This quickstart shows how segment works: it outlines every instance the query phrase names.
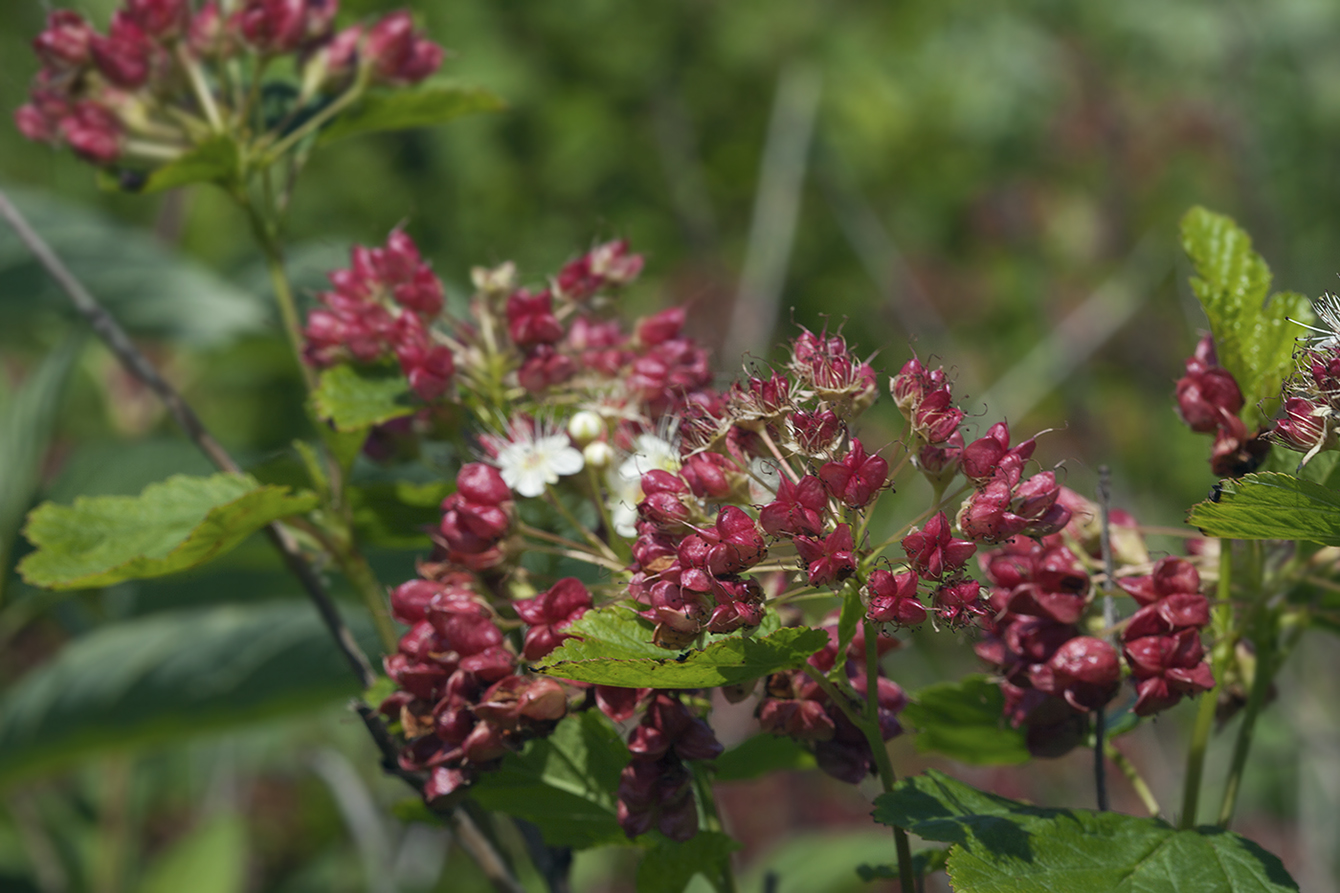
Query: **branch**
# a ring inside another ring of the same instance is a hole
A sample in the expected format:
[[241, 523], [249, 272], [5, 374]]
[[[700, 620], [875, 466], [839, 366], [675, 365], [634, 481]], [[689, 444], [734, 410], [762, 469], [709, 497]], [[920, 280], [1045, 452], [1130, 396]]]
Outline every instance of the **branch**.
[[[4, 191], [0, 189], [0, 214], [34, 256], [71, 300], [77, 310], [127, 370], [156, 394], [191, 441], [223, 472], [242, 473], [242, 469], [208, 431], [201, 420], [176, 389], [161, 376], [157, 369], [134, 344], [124, 330], [75, 277], [50, 247], [32, 228]], [[368, 659], [341, 618], [330, 596], [313, 568], [303, 556], [292, 534], [275, 521], [265, 528], [266, 535], [313, 602], [328, 630], [363, 688], [369, 687], [377, 679]]]

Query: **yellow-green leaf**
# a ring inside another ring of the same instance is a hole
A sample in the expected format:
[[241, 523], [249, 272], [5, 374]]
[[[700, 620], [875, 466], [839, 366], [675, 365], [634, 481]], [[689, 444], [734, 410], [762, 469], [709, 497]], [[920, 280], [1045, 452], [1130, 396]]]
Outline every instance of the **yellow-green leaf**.
[[179, 475], [147, 487], [137, 496], [77, 497], [71, 507], [45, 503], [31, 512], [23, 532], [36, 548], [19, 565], [20, 574], [30, 584], [56, 590], [106, 586], [126, 580], [161, 576], [200, 565], [231, 550], [250, 534], [276, 519], [306, 512], [316, 507], [316, 497], [309, 493], [292, 494], [287, 487], [264, 486], [246, 474], [219, 474], [204, 478]]

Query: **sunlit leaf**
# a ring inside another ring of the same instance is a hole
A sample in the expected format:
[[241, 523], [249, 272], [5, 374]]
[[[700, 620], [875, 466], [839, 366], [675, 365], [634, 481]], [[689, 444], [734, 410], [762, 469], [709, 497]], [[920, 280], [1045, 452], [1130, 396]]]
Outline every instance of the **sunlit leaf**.
[[286, 487], [263, 486], [247, 475], [219, 474], [206, 478], [177, 476], [145, 488], [139, 496], [77, 497], [71, 507], [45, 503], [30, 513], [24, 533], [37, 549], [22, 560], [18, 569], [27, 583], [48, 588], [65, 589], [105, 586], [125, 580], [161, 576], [199, 565], [234, 548], [249, 535], [273, 520], [311, 510], [317, 503], [312, 494], [290, 494]]
[[899, 781], [894, 791], [875, 799], [875, 821], [901, 827], [924, 839], [952, 843], [947, 869], [956, 893], [1063, 893], [1086, 890], [1138, 893], [1152, 891], [1213, 890], [1225, 893], [1279, 893], [1298, 889], [1277, 858], [1245, 838], [1213, 826], [1179, 831], [1161, 820], [1086, 810], [1037, 808], [977, 790], [935, 770]]
[[1301, 540], [1330, 545], [1340, 545], [1340, 492], [1312, 482], [1284, 474], [1271, 473], [1247, 475], [1240, 479], [1222, 481], [1215, 498], [1193, 506], [1187, 521], [1209, 535], [1227, 538]]
[[782, 670], [795, 668], [828, 642], [826, 631], [806, 628], [783, 628], [766, 635], [733, 635], [718, 638], [704, 647], [670, 652], [651, 643], [651, 627], [627, 609], [617, 608], [589, 612], [568, 631], [579, 637], [568, 640], [533, 669], [554, 676], [592, 683], [629, 687], [688, 688], [712, 687], [745, 682]]
[[366, 367], [343, 364], [328, 369], [321, 373], [318, 386], [313, 396], [317, 413], [321, 418], [331, 421], [337, 429], [343, 432], [351, 432], [371, 427], [414, 412], [416, 405], [405, 377], [398, 368], [387, 366]]
[[1264, 260], [1253, 250], [1250, 237], [1229, 218], [1196, 206], [1185, 214], [1181, 223], [1182, 246], [1195, 266], [1197, 276], [1191, 280], [1192, 289], [1205, 310], [1216, 345], [1219, 362], [1232, 373], [1242, 390], [1249, 419], [1257, 426], [1268, 422], [1277, 406], [1281, 384], [1292, 368], [1292, 356], [1297, 338], [1307, 330], [1285, 318], [1308, 321], [1313, 318], [1309, 299], [1296, 293], [1276, 293], [1267, 301], [1272, 275]]

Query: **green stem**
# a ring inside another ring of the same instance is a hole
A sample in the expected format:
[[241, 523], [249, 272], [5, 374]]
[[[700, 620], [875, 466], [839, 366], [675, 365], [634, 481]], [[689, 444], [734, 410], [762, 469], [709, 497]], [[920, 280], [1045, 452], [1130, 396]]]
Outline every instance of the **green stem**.
[[194, 94], [213, 131], [220, 134], [224, 132], [225, 128], [223, 120], [208, 84], [205, 82], [203, 73], [184, 42], [178, 42], [176, 49], [177, 59], [186, 73]]
[[1156, 817], [1161, 814], [1161, 808], [1150, 788], [1134, 765], [1109, 739], [1105, 743], [1104, 751], [1107, 757], [1127, 779], [1149, 813], [1151, 817]]
[[336, 551], [334, 556], [346, 578], [358, 593], [372, 616], [383, 650], [387, 653], [394, 653], [398, 647], [399, 636], [389, 614], [386, 592], [364, 557], [348, 540], [349, 545]]
[[[878, 688], [879, 672], [877, 639], [879, 630], [877, 625], [866, 618], [864, 624], [866, 659], [866, 720], [864, 730], [873, 755], [881, 783], [886, 793], [891, 792], [896, 781], [896, 777], [880, 727], [878, 708]], [[905, 829], [894, 825], [893, 829], [900, 879], [901, 890], [908, 891], [916, 890], [910, 845]]]
[[1229, 599], [1231, 593], [1232, 571], [1232, 540], [1221, 539], [1218, 587], [1214, 626], [1217, 640], [1213, 669], [1217, 687], [1202, 695], [1189, 745], [1183, 800], [1179, 828], [1188, 829], [1195, 828], [1206, 753], [1214, 722], [1218, 693], [1226, 663], [1223, 659], [1228, 634], [1232, 611]]
[[1270, 688], [1276, 668], [1275, 654], [1278, 635], [1279, 612], [1263, 606], [1258, 613], [1258, 620], [1253, 631], [1253, 640], [1257, 647], [1256, 663], [1253, 681], [1236, 739], [1217, 823], [1226, 829], [1232, 820], [1247, 758], [1252, 742], [1255, 723]]
[[309, 392], [315, 390], [317, 383], [315, 372], [302, 360], [304, 341], [301, 323], [292, 289], [284, 265], [281, 246], [275, 232], [275, 225], [264, 217], [244, 191], [239, 189], [234, 191], [234, 198], [246, 213], [254, 237], [264, 256], [285, 331], [295, 358]]

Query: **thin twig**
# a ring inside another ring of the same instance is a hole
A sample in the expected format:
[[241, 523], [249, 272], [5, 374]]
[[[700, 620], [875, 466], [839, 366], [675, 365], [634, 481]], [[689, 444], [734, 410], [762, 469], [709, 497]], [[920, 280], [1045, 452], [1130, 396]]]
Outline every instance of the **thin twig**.
[[[1116, 620], [1115, 602], [1112, 594], [1114, 574], [1114, 564], [1111, 543], [1110, 514], [1111, 490], [1111, 471], [1107, 465], [1099, 466], [1097, 492], [1100, 516], [1100, 541], [1105, 574], [1102, 584], [1104, 629], [1112, 629]], [[1109, 807], [1106, 778], [1105, 741], [1106, 724], [1105, 705], [1099, 705], [1095, 712], [1094, 772], [1097, 807], [1099, 811], [1107, 811]]]
[[[126, 369], [158, 396], [186, 435], [221, 471], [241, 475], [242, 469], [208, 431], [201, 420], [176, 389], [163, 378], [156, 368], [134, 344], [117, 322], [70, 271], [50, 247], [32, 228], [4, 191], [0, 189], [0, 213], [39, 262], [71, 300], [78, 311]], [[275, 521], [265, 527], [266, 535], [281, 555], [286, 566], [298, 579], [317, 609], [330, 634], [362, 686], [366, 688], [374, 683], [376, 676], [367, 658], [344, 623], [318, 575], [302, 554], [292, 534]]]

